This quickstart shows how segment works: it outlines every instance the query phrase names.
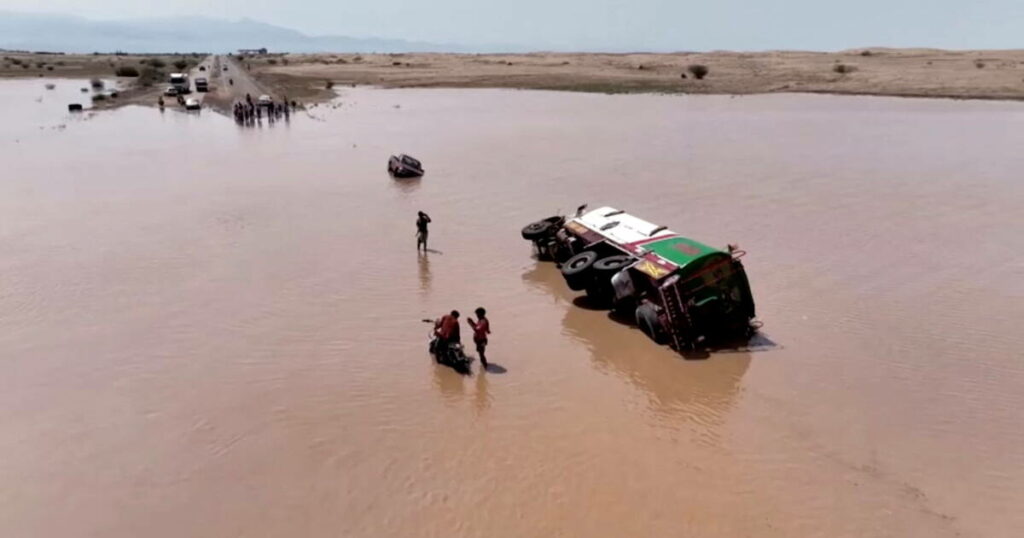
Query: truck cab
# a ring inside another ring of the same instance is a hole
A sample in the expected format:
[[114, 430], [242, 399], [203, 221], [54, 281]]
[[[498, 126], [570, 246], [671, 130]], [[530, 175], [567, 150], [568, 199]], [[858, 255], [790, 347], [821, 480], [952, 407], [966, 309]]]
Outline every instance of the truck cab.
[[170, 85], [176, 88], [179, 94], [186, 94], [191, 93], [191, 89], [188, 74], [182, 73], [172, 73], [169, 77], [169, 81]]

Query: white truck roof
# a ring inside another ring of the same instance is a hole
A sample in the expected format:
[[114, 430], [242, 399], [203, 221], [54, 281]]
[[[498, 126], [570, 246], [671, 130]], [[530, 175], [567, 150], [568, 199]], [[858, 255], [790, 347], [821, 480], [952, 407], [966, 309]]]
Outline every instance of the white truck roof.
[[589, 211], [574, 220], [599, 233], [615, 243], [624, 245], [666, 236], [675, 235], [675, 233], [665, 227], [654, 224], [638, 218], [612, 207], [603, 207]]

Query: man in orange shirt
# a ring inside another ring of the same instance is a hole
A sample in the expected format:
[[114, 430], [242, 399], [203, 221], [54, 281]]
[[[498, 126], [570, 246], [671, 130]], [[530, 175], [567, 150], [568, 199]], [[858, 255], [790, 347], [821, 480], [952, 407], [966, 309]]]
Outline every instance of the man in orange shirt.
[[475, 310], [478, 320], [468, 317], [467, 322], [473, 330], [473, 339], [482, 364], [485, 370], [488, 364], [485, 354], [485, 350], [488, 343], [488, 335], [490, 334], [489, 321], [486, 317], [486, 312], [484, 308], [479, 307]]

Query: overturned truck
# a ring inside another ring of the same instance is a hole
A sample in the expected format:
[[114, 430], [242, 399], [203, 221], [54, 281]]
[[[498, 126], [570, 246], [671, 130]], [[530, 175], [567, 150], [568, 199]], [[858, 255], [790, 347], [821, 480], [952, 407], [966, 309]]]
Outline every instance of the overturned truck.
[[755, 307], [746, 273], [740, 259], [745, 253], [731, 246], [725, 251], [708, 246], [614, 208], [604, 207], [587, 211], [584, 204], [573, 217], [555, 216], [531, 223], [522, 229], [522, 237], [532, 242], [540, 259], [553, 261], [559, 264], [562, 275], [570, 289], [585, 292], [592, 302], [609, 307], [621, 316], [631, 318], [646, 335], [659, 344], [666, 344], [681, 352], [703, 347], [735, 344], [750, 338], [760, 325], [755, 319]]

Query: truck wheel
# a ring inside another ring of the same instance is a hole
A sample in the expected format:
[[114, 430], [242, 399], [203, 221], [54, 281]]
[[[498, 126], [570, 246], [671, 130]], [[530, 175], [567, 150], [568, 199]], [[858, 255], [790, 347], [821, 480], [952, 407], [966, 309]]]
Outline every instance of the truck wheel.
[[645, 303], [638, 306], [635, 312], [637, 324], [641, 331], [657, 344], [662, 345], [666, 344], [668, 340], [667, 335], [663, 327], [655, 309], [649, 304]]
[[636, 261], [634, 257], [626, 255], [616, 255], [603, 258], [595, 262], [593, 266], [595, 271], [603, 272], [616, 273], [620, 270], [630, 265]]
[[561, 271], [570, 289], [577, 291], [585, 289], [590, 283], [592, 275], [592, 267], [597, 259], [597, 254], [592, 251], [584, 251], [572, 257], [562, 265]]
[[546, 220], [541, 220], [530, 224], [524, 227], [521, 232], [523, 238], [531, 241], [535, 241], [549, 235], [553, 227], [553, 223]]

